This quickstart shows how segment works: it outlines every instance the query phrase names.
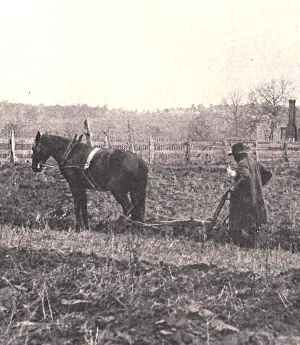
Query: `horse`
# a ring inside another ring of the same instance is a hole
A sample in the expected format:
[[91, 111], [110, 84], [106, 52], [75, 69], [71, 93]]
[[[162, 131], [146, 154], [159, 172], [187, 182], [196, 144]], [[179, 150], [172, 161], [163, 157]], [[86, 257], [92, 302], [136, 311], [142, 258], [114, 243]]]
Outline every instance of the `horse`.
[[87, 204], [87, 190], [90, 189], [98, 191], [110, 191], [116, 200], [122, 207], [123, 212], [125, 216], [131, 216], [131, 220], [142, 222], [144, 221], [145, 210], [146, 190], [148, 174], [148, 170], [147, 165], [144, 160], [134, 153], [117, 149], [96, 149], [80, 141], [75, 142], [69, 139], [58, 135], [42, 134], [38, 131], [36, 135], [32, 149], [32, 170], [35, 172], [41, 172], [47, 161], [51, 156], [58, 164], [59, 170], [68, 183], [74, 200], [75, 222], [75, 228], [77, 232], [83, 229], [89, 230], [89, 226]]

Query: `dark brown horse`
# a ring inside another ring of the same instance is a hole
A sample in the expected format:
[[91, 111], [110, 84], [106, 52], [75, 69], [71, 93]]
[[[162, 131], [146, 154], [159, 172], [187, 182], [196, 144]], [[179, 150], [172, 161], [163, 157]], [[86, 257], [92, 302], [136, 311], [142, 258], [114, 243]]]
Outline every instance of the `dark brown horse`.
[[87, 206], [87, 197], [86, 190], [91, 189], [102, 191], [110, 191], [121, 205], [125, 215], [131, 215], [133, 220], [144, 221], [146, 190], [148, 170], [146, 163], [135, 154], [129, 151], [123, 151], [115, 149], [106, 149], [97, 151], [93, 157], [88, 168], [85, 165], [90, 154], [94, 150], [88, 145], [80, 142], [76, 142], [74, 147], [70, 150], [72, 143], [69, 139], [60, 136], [43, 134], [42, 136], [38, 131], [32, 150], [32, 168], [34, 172], [40, 172], [50, 156], [57, 161], [60, 171], [69, 184], [73, 196], [74, 202], [76, 226], [76, 231], [78, 231], [83, 227], [89, 229]]

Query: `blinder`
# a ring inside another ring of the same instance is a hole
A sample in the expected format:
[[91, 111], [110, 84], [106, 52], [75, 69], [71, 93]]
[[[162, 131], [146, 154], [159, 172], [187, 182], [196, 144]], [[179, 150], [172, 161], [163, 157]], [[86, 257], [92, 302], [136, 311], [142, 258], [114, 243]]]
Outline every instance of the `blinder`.
[[43, 168], [44, 163], [45, 164], [49, 157], [49, 154], [43, 150], [40, 143], [36, 143], [32, 148], [32, 170], [35, 172], [41, 172]]

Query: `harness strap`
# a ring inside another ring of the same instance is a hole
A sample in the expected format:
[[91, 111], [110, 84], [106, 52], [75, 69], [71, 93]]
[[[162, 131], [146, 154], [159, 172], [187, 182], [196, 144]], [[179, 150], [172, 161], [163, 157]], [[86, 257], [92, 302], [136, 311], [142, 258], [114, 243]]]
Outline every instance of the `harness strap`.
[[88, 173], [85, 168], [84, 170], [83, 168], [82, 172], [84, 177], [89, 184], [92, 188], [92, 189], [97, 190], [97, 185], [94, 180], [91, 176], [88, 176]]
[[87, 158], [86, 162], [84, 166], [84, 169], [87, 170], [89, 168], [92, 161], [97, 152], [100, 151], [100, 148], [96, 147], [94, 148], [93, 148], [91, 152], [89, 154]]
[[64, 154], [62, 164], [65, 164], [70, 155], [73, 150], [74, 146], [74, 140], [72, 140], [68, 145], [66, 150]]
[[[77, 147], [77, 144], [81, 142], [82, 136], [77, 140], [77, 135], [75, 135], [75, 136], [71, 142], [69, 143], [63, 156], [63, 160], [62, 161], [59, 165], [61, 169], [74, 168], [81, 170], [83, 176], [86, 180], [92, 189], [98, 190], [97, 189], [97, 185], [92, 177], [88, 175], [88, 170], [97, 152], [101, 150], [100, 148], [96, 147], [91, 150], [84, 165], [79, 164], [77, 165], [71, 164], [67, 164], [67, 161], [70, 157], [73, 152], [75, 147]], [[48, 167], [55, 168], [55, 166], [48, 164], [44, 163], [43, 165]]]
[[82, 171], [83, 175], [91, 187], [96, 190], [97, 189], [97, 185], [94, 180], [90, 175], [89, 177], [88, 171], [93, 160], [97, 152], [100, 151], [100, 148], [96, 147], [92, 149], [92, 150], [89, 154], [87, 158], [85, 165], [84, 163], [84, 168]]

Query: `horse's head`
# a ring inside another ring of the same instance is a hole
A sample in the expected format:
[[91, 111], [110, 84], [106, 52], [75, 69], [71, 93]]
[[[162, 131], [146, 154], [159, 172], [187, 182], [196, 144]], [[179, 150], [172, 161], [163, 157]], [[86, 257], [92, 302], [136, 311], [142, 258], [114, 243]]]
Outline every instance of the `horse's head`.
[[43, 166], [50, 156], [49, 148], [47, 146], [43, 137], [39, 131], [38, 130], [34, 143], [32, 147], [32, 170], [35, 172], [41, 172], [43, 167]]

